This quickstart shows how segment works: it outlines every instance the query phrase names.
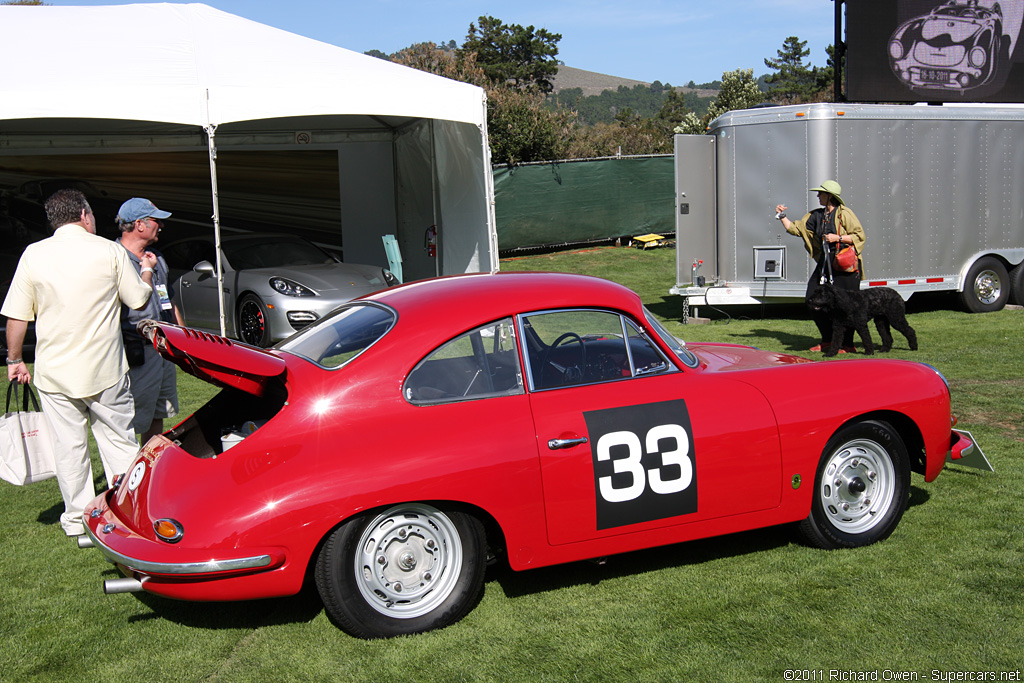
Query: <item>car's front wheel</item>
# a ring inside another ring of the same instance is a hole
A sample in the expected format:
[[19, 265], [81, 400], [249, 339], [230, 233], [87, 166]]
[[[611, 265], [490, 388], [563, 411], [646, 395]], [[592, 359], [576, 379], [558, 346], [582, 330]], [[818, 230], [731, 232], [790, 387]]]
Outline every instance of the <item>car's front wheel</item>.
[[890, 535], [902, 517], [908, 503], [910, 478], [910, 462], [906, 447], [899, 435], [887, 422], [867, 420], [842, 427], [829, 441], [822, 454], [816, 474], [810, 514], [800, 525], [800, 530], [810, 544], [824, 548], [859, 547], [882, 540]]
[[253, 294], [247, 294], [241, 298], [238, 308], [238, 334], [242, 342], [259, 347], [265, 347], [270, 345], [271, 335], [267, 309], [259, 297]]
[[486, 542], [482, 524], [473, 516], [455, 511], [443, 511], [426, 504], [410, 503], [355, 517], [336, 529], [327, 539], [318, 557], [315, 571], [316, 583], [328, 615], [340, 628], [357, 637], [378, 638], [418, 633], [450, 625], [467, 614], [475, 603], [483, 587]]

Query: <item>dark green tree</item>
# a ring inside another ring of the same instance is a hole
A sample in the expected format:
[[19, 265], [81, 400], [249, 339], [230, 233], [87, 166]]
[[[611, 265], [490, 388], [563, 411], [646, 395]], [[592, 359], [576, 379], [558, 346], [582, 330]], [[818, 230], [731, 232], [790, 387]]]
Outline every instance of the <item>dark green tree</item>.
[[493, 163], [513, 165], [519, 163], [565, 158], [575, 127], [575, 114], [566, 109], [545, 107], [545, 96], [536, 90], [518, 90], [506, 83], [491, 81], [477, 62], [475, 52], [461, 53], [433, 43], [418, 43], [391, 55], [391, 61], [448, 78], [483, 87], [487, 93], [487, 112], [489, 140]]
[[687, 103], [687, 99], [683, 92], [675, 89], [670, 89], [667, 94], [661, 108], [656, 115], [656, 121], [669, 135], [677, 124], [685, 118], [686, 114], [690, 112], [690, 108]]
[[[830, 95], [833, 94], [834, 86], [834, 75], [837, 68], [835, 58], [835, 48], [832, 44], [826, 48], [827, 56], [827, 63], [825, 67], [815, 69], [816, 81], [816, 89], [820, 92], [824, 92]], [[845, 55], [838, 67], [841, 75], [845, 65]]]
[[764, 59], [765, 65], [776, 72], [767, 77], [766, 81], [769, 85], [768, 95], [773, 101], [781, 103], [795, 103], [808, 100], [816, 89], [816, 75], [814, 70], [802, 60], [811, 53], [806, 47], [807, 41], [800, 41], [795, 35], [785, 39], [782, 49], [777, 51], [777, 59]]
[[479, 27], [471, 22], [465, 42], [459, 49], [460, 55], [476, 53], [476, 61], [491, 80], [497, 83], [506, 83], [517, 89], [536, 88], [545, 94], [554, 90], [550, 80], [557, 72], [559, 63], [556, 58], [561, 34], [551, 33], [544, 28], [535, 29], [533, 25], [526, 27], [516, 24], [505, 25], [501, 20], [488, 16], [482, 16], [478, 19]]

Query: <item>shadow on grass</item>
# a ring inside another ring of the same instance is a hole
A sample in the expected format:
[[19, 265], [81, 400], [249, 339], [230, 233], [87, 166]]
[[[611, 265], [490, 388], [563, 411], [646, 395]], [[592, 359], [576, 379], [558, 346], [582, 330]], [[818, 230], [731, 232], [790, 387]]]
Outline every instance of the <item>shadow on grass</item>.
[[48, 508], [41, 511], [37, 517], [37, 521], [45, 525], [59, 524], [60, 520], [60, 516], [63, 512], [64, 508], [63, 502], [61, 501]]
[[810, 347], [819, 343], [818, 335], [813, 334], [813, 324], [807, 334], [796, 334], [780, 330], [773, 330], [761, 328], [752, 330], [745, 334], [732, 335], [737, 338], [750, 338], [752, 346], [757, 346], [757, 340], [768, 338], [775, 339], [786, 352], [809, 352]]
[[[144, 614], [130, 616], [126, 621], [133, 623], [156, 619], [165, 620], [187, 627], [207, 629], [251, 629], [269, 626], [312, 622], [323, 610], [323, 605], [315, 591], [305, 588], [294, 596], [270, 599], [211, 603], [179, 601], [143, 592], [113, 597], [124, 599], [136, 599], [151, 610]], [[112, 579], [122, 576], [116, 570], [112, 569], [103, 573], [103, 579]]]
[[497, 581], [506, 595], [512, 597], [535, 594], [582, 584], [596, 585], [609, 579], [624, 577], [675, 567], [700, 564], [727, 557], [735, 557], [789, 546], [798, 537], [795, 524], [778, 526], [626, 553], [595, 561], [585, 561], [518, 572], [512, 570], [505, 561], [488, 568], [487, 581]]

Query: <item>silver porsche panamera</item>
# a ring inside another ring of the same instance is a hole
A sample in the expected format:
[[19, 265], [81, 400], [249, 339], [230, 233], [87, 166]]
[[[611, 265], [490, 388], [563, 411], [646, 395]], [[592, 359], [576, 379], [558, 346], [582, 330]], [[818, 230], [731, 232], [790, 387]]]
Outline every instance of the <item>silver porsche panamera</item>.
[[[351, 299], [398, 284], [397, 278], [388, 270], [379, 266], [345, 263], [309, 241], [291, 234], [248, 234], [223, 237], [221, 243], [224, 290], [225, 328], [229, 336], [255, 346], [265, 347], [284, 339]], [[176, 281], [174, 298], [188, 326], [218, 334], [220, 327], [217, 299], [216, 257], [214, 238], [203, 236], [159, 246], [168, 264], [172, 283]]]

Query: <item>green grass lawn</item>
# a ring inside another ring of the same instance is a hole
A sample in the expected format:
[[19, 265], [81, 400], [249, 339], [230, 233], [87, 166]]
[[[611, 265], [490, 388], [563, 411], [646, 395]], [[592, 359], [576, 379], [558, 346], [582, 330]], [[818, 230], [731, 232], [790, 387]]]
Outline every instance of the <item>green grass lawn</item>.
[[[1024, 669], [1024, 527], [1024, 343], [1024, 312], [1015, 310], [977, 316], [941, 308], [946, 298], [911, 301], [909, 319], [919, 335], [920, 350], [912, 353], [897, 333], [893, 357], [932, 363], [949, 378], [960, 426], [973, 431], [996, 469], [994, 474], [950, 466], [930, 485], [914, 475], [910, 505], [899, 527], [887, 541], [858, 550], [822, 551], [803, 546], [792, 528], [779, 527], [612, 557], [604, 564], [582, 563], [516, 573], [499, 563], [489, 569], [482, 601], [464, 620], [439, 632], [370, 643], [346, 636], [328, 621], [314, 593], [278, 600], [216, 604], [181, 603], [142, 594], [103, 596], [100, 582], [116, 575], [95, 551], [78, 550], [60, 531], [61, 498], [54, 480], [19, 488], [0, 483], [0, 677], [4, 681], [169, 682], [363, 681], [370, 683], [422, 681], [626, 681], [785, 681], [787, 670], [802, 670], [805, 680], [842, 680], [829, 672], [916, 676], [905, 680], [957, 680], [951, 672], [1004, 672]], [[666, 293], [675, 281], [674, 250], [605, 249], [503, 260], [501, 269], [585, 272], [622, 282], [635, 289], [673, 333], [687, 340], [741, 343], [810, 357], [816, 329], [799, 306], [700, 311], [712, 324], [681, 326], [681, 300]], [[179, 380], [183, 413], [194, 411], [211, 393], [207, 386], [183, 375]]]

